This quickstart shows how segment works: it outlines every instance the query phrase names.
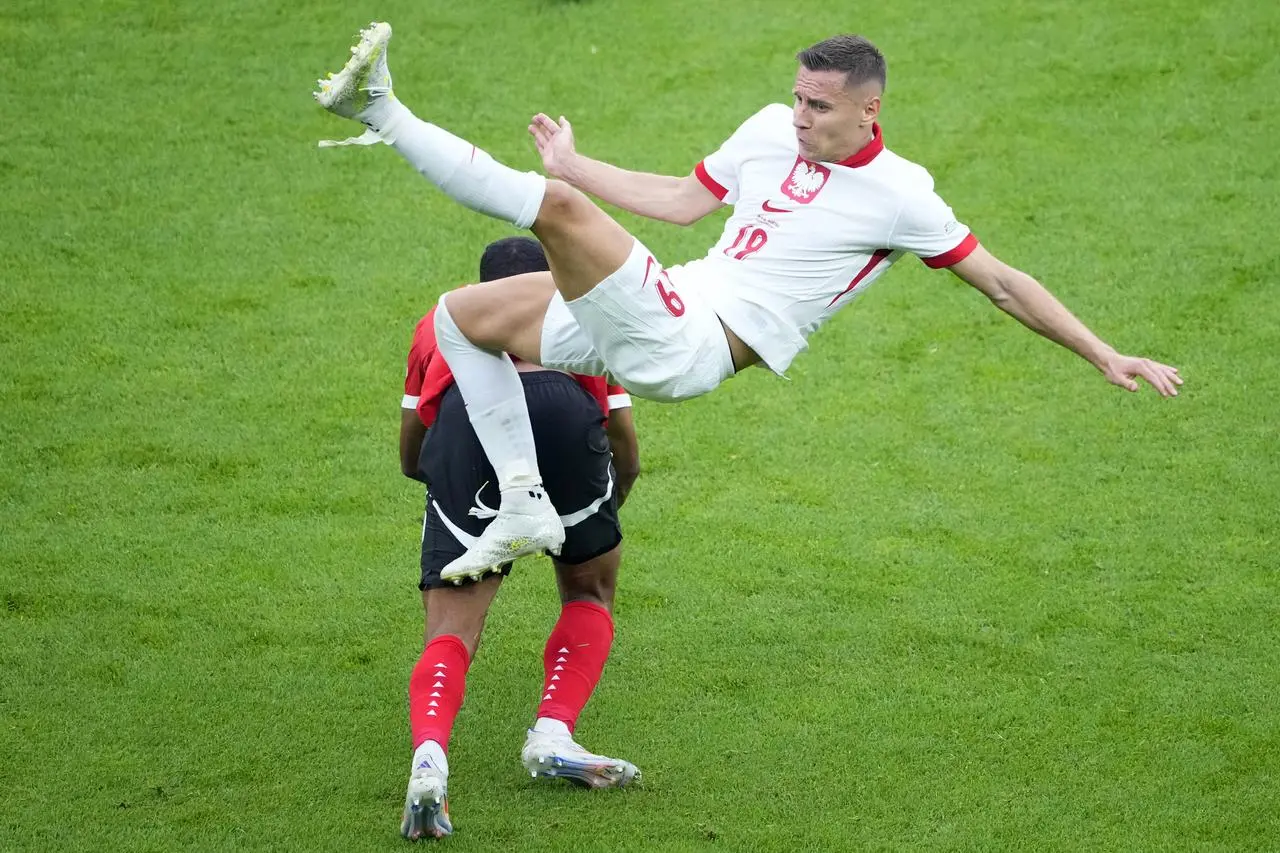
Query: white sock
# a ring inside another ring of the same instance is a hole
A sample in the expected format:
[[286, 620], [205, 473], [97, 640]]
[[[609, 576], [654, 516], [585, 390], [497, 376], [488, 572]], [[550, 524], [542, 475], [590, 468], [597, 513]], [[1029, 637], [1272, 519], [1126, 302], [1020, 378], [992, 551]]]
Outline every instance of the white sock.
[[437, 126], [419, 119], [397, 99], [389, 96], [378, 101], [365, 118], [387, 143], [391, 145], [420, 173], [456, 201], [477, 212], [512, 223], [519, 228], [528, 228], [534, 223], [545, 193], [546, 178], [536, 173], [516, 171], [494, 160], [488, 153]]
[[414, 752], [411, 771], [416, 770], [424, 760], [448, 774], [448, 763], [446, 755], [440, 744], [433, 740], [426, 740]]
[[571, 734], [567, 726], [563, 721], [551, 718], [540, 717], [536, 720], [532, 732], [566, 736]]
[[484, 450], [497, 475], [499, 490], [525, 490], [542, 482], [537, 463], [536, 450], [522, 380], [507, 353], [494, 353], [477, 347], [466, 338], [449, 313], [445, 294], [439, 301], [434, 320], [438, 348], [448, 364], [467, 407], [468, 417]]

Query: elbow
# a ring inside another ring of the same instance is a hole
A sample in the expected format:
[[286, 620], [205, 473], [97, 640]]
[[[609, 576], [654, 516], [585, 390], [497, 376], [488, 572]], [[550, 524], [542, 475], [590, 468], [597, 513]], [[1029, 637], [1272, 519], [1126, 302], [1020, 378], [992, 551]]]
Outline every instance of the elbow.
[[639, 477], [641, 470], [638, 460], [629, 465], [617, 469], [617, 476], [620, 489], [625, 492], [630, 490]]
[[417, 458], [410, 459], [401, 457], [401, 472], [404, 477], [419, 482], [426, 482], [425, 478], [418, 467], [418, 462]]
[[697, 204], [683, 198], [672, 199], [672, 205], [663, 218], [668, 222], [683, 227], [693, 225], [706, 215], [707, 211]]
[[998, 288], [990, 291], [986, 294], [990, 301], [998, 308], [1004, 311], [1008, 311], [1013, 302], [1013, 298], [1009, 291], [1002, 288]]
[[1012, 276], [1004, 275], [996, 275], [982, 289], [987, 298], [997, 307], [1006, 311], [1012, 306], [1016, 299], [1016, 282]]

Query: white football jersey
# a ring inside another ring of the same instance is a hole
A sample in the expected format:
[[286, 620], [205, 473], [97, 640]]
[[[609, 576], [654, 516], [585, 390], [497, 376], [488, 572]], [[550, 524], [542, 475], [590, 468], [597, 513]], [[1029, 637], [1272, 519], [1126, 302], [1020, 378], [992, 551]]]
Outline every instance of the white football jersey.
[[842, 163], [814, 163], [800, 157], [790, 107], [774, 103], [751, 117], [714, 153], [697, 165], [694, 172], [705, 187], [734, 209], [721, 238], [705, 257], [668, 271], [677, 291], [682, 286], [701, 293], [728, 327], [757, 352], [773, 371], [782, 374], [797, 354], [807, 347], [805, 339], [906, 253], [921, 257], [930, 267], [945, 267], [964, 259], [979, 243], [935, 191], [928, 170], [886, 150], [877, 124], [872, 142]]

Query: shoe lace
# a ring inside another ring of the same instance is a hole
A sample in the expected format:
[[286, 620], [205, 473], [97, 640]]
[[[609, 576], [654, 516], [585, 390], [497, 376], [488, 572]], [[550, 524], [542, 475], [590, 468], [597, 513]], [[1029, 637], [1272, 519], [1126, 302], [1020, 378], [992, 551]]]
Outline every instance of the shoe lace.
[[483, 490], [488, 484], [489, 481], [485, 481], [475, 494], [474, 499], [476, 506], [469, 509], [468, 515], [481, 519], [495, 518], [498, 514], [498, 510], [487, 506], [481, 499], [480, 495]]

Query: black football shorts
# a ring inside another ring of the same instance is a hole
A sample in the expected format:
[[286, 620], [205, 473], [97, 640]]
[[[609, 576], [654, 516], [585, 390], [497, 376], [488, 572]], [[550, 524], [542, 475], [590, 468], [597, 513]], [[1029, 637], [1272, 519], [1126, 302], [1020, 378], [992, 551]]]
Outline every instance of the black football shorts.
[[[596, 401], [569, 375], [553, 371], [521, 372], [536, 446], [537, 460], [548, 496], [564, 521], [567, 536], [558, 561], [572, 565], [583, 563], [613, 549], [622, 540], [609, 442], [602, 413]], [[447, 586], [439, 577], [444, 566], [461, 555], [488, 524], [500, 501], [496, 476], [470, 424], [461, 394], [454, 385], [444, 393], [437, 418], [423, 443], [419, 465], [428, 482], [422, 539], [420, 590]]]

